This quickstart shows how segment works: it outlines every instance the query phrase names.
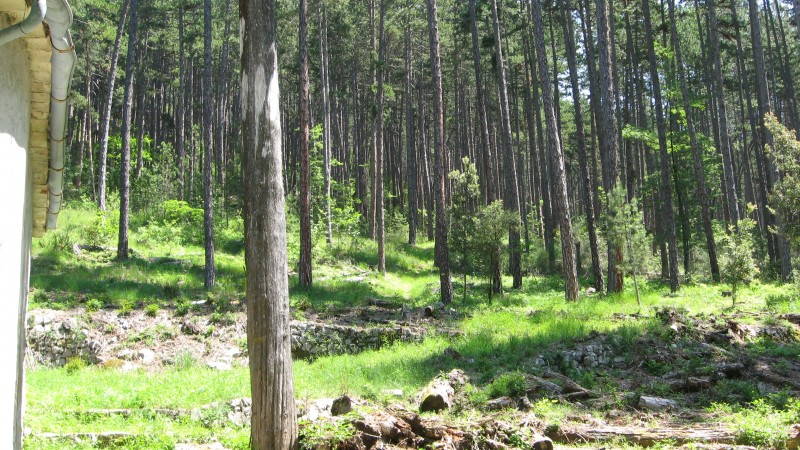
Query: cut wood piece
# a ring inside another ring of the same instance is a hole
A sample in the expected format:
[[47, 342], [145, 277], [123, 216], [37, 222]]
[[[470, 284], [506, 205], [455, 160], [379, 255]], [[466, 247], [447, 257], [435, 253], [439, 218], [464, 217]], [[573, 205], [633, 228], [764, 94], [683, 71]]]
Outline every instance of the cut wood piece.
[[559, 385], [530, 374], [525, 374], [526, 389], [526, 393], [530, 395], [542, 395], [551, 396], [560, 395], [563, 391]]
[[678, 404], [674, 400], [654, 397], [641, 396], [637, 404], [637, 408], [641, 410], [658, 411], [662, 411], [670, 409], [674, 409], [678, 407]]
[[796, 325], [800, 325], [800, 314], [785, 314], [781, 316], [780, 317], [780, 318]]
[[452, 407], [455, 391], [451, 383], [448, 379], [439, 377], [431, 381], [422, 393], [419, 408], [419, 412], [436, 412], [447, 409]]
[[643, 429], [632, 427], [620, 427], [610, 426], [593, 428], [585, 427], [561, 427], [548, 430], [546, 435], [555, 442], [565, 444], [578, 443], [616, 441], [621, 440], [631, 444], [647, 447], [667, 441], [674, 445], [682, 445], [688, 443], [702, 443], [731, 444], [735, 442], [736, 436], [732, 431], [720, 424], [716, 428], [697, 426], [689, 428], [663, 426], [657, 429]]
[[429, 317], [433, 317], [434, 313], [444, 308], [444, 303], [440, 302], [436, 303], [425, 307], [424, 311], [426, 316]]
[[532, 450], [553, 450], [554, 446], [553, 441], [549, 438], [536, 433], [534, 433], [531, 439], [530, 444]]
[[712, 380], [707, 377], [689, 377], [684, 379], [677, 379], [669, 380], [667, 383], [673, 391], [690, 392], [698, 392], [710, 388], [713, 384]]
[[516, 408], [517, 404], [512, 398], [503, 396], [505, 397], [501, 397], [487, 401], [485, 405], [487, 410], [493, 411], [511, 408]]
[[569, 378], [559, 373], [549, 371], [544, 374], [544, 377], [561, 381], [563, 386], [562, 387], [563, 392], [573, 398], [587, 398], [599, 396], [598, 395], [583, 387]]

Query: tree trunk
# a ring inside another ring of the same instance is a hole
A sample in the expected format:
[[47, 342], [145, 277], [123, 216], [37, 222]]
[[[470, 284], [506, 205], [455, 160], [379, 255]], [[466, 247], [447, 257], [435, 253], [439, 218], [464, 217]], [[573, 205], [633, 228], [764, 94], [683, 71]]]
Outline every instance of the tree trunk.
[[470, 20], [471, 36], [476, 85], [476, 98], [479, 117], [479, 123], [481, 139], [481, 151], [482, 165], [484, 170], [481, 179], [481, 184], [484, 197], [484, 203], [489, 204], [495, 200], [495, 196], [493, 186], [493, 181], [494, 177], [489, 133], [488, 126], [482, 69], [479, 49], [477, 25], [476, 0], [470, 0], [469, 4], [470, 10]]
[[247, 321], [247, 330], [252, 402], [251, 446], [255, 450], [283, 450], [295, 448], [298, 442], [292, 369], [285, 210], [282, 168], [282, 153], [276, 32], [276, 0], [242, 0], [240, 6], [243, 163]]
[[445, 304], [451, 303], [453, 295], [450, 274], [449, 252], [448, 245], [448, 226], [446, 206], [446, 177], [447, 165], [444, 129], [444, 114], [441, 59], [440, 54], [440, 43], [437, 7], [437, 0], [426, 0], [428, 12], [428, 22], [434, 95], [434, 146], [436, 154], [436, 177], [434, 187], [436, 202], [436, 262], [439, 268], [441, 301]]
[[185, 108], [186, 89], [185, 74], [185, 52], [183, 40], [184, 38], [184, 14], [183, 1], [179, 6], [178, 16], [179, 76], [178, 101], [176, 122], [175, 139], [178, 172], [179, 196], [180, 200], [186, 200], [185, 159], [185, 117], [186, 113]]
[[684, 109], [687, 129], [690, 139], [690, 145], [692, 154], [694, 173], [697, 184], [696, 192], [700, 201], [703, 230], [706, 238], [706, 245], [709, 258], [712, 279], [716, 282], [720, 282], [720, 271], [718, 261], [711, 213], [709, 203], [705, 172], [703, 167], [702, 156], [699, 146], [692, 112], [688, 86], [684, 69], [681, 48], [681, 43], [677, 33], [677, 29], [675, 17], [675, 0], [668, 1], [671, 29], [671, 37], [675, 55], [682, 96], [682, 104]]
[[[758, 109], [758, 121], [761, 137], [761, 142], [766, 145], [772, 147], [773, 140], [764, 123], [764, 116], [772, 111], [772, 107], [769, 95], [769, 90], [766, 77], [766, 66], [764, 60], [762, 39], [756, 0], [748, 0], [751, 31], [752, 49], [756, 75], [756, 85]], [[773, 264], [779, 266], [781, 278], [787, 280], [791, 275], [791, 262], [788, 242], [780, 235], [771, 234], [767, 234], [775, 250], [772, 254]], [[762, 157], [766, 175], [767, 192], [771, 191], [777, 177], [777, 170], [773, 162]], [[768, 228], [776, 224], [774, 214], [767, 210], [765, 221]]]
[[204, 285], [206, 290], [212, 289], [215, 284], [214, 249], [213, 224], [213, 191], [212, 187], [213, 181], [212, 175], [213, 151], [212, 116], [212, 66], [211, 60], [212, 44], [211, 35], [212, 29], [211, 0], [204, 0], [204, 66], [203, 89], [203, 125], [204, 169], [204, 248], [205, 254]]
[[313, 281], [312, 264], [311, 218], [310, 164], [309, 145], [309, 81], [308, 66], [307, 17], [308, 13], [307, 0], [300, 0], [299, 13], [299, 31], [300, 83], [299, 87], [300, 153], [300, 163], [299, 167], [300, 175], [299, 209], [300, 231], [300, 250], [298, 274], [300, 286], [310, 287]]
[[[616, 97], [614, 87], [610, 28], [609, 7], [606, 0], [596, 0], [597, 10], [597, 24], [598, 32], [597, 45], [599, 53], [599, 72], [598, 76], [599, 86], [598, 100], [599, 106], [598, 134], [601, 150], [601, 160], [603, 168], [603, 185], [606, 195], [617, 187], [619, 149], [617, 137]], [[609, 242], [608, 251], [608, 263], [607, 288], [609, 293], [621, 292], [623, 288], [623, 273], [619, 266], [622, 262], [622, 248]]]
[[[516, 169], [514, 163], [514, 152], [510, 118], [510, 112], [504, 59], [501, 41], [501, 34], [498, 13], [497, 0], [491, 0], [496, 56], [498, 75], [498, 86], [501, 117], [502, 141], [504, 149], [503, 156], [504, 186], [503, 204], [505, 210], [520, 215], [520, 210]], [[509, 270], [513, 278], [513, 286], [516, 290], [522, 287], [521, 251], [520, 246], [520, 234], [518, 224], [513, 224], [509, 230]]]
[[404, 103], [405, 101], [407, 173], [408, 193], [408, 214], [409, 234], [408, 243], [415, 246], [417, 242], [418, 208], [417, 187], [418, 176], [417, 171], [415, 139], [412, 76], [411, 26], [409, 18], [409, 23], [407, 23], [405, 33], [405, 59], [406, 85]]
[[709, 27], [711, 50], [711, 56], [713, 64], [714, 87], [717, 110], [717, 118], [719, 125], [719, 142], [722, 155], [727, 207], [730, 219], [735, 224], [741, 217], [738, 205], [738, 192], [733, 165], [733, 155], [730, 145], [729, 130], [727, 116], [727, 111], [722, 74], [722, 67], [720, 51], [718, 25], [715, 2], [707, 1], [709, 20]]
[[532, 1], [532, 9], [535, 44], [541, 83], [541, 88], [547, 127], [549, 151], [553, 156], [553, 178], [552, 183], [556, 207], [559, 214], [562, 247], [563, 271], [565, 283], [565, 296], [568, 301], [578, 301], [580, 288], [578, 283], [575, 256], [575, 247], [572, 228], [570, 208], [568, 200], [567, 181], [564, 156], [561, 145], [555, 111], [553, 94], [551, 85], [548, 80], [549, 76], [549, 70], [545, 52], [544, 31], [540, 2]]
[[101, 145], [101, 151], [99, 156], [98, 185], [98, 205], [101, 211], [106, 211], [106, 185], [108, 144], [111, 113], [119, 54], [124, 27], [129, 7], [130, 0], [124, 0], [119, 16], [119, 21], [111, 61], [107, 83], [106, 101], [104, 105], [103, 115], [101, 119], [102, 126]]
[[121, 172], [120, 187], [120, 206], [117, 260], [128, 260], [129, 241], [128, 237], [129, 227], [130, 183], [130, 145], [131, 123], [134, 72], [133, 66], [136, 55], [136, 34], [138, 23], [138, 0], [130, 0], [131, 16], [129, 26], [125, 82], [124, 89], [121, 162], [120, 167]]
[[662, 201], [661, 207], [665, 221], [664, 226], [666, 230], [668, 240], [669, 266], [669, 280], [671, 292], [675, 292], [679, 289], [678, 266], [678, 256], [671, 177], [670, 173], [669, 156], [667, 146], [666, 127], [661, 94], [660, 79], [653, 42], [654, 38], [651, 20], [649, 0], [642, 0], [642, 9], [644, 18], [646, 39], [648, 51], [650, 78], [654, 97], [656, 122], [660, 154]]
[[591, 195], [592, 186], [587, 159], [583, 111], [580, 96], [580, 87], [578, 81], [576, 54], [572, 24], [570, 0], [562, 0], [563, 9], [562, 16], [564, 36], [567, 49], [567, 56], [575, 115], [577, 142], [580, 176], [583, 182], [583, 200], [587, 223], [594, 281], [594, 286], [598, 293], [604, 290], [603, 274], [600, 262], [595, 213]]
[[325, 197], [326, 240], [329, 246], [332, 242], [331, 188], [331, 159], [332, 155], [331, 142], [331, 119], [330, 96], [329, 63], [328, 41], [327, 34], [328, 23], [327, 22], [327, 12], [325, 0], [320, 3], [322, 11], [320, 25], [320, 41], [321, 61], [322, 83], [323, 119], [323, 160], [324, 182], [323, 186]]
[[385, 24], [386, 0], [380, 0], [379, 51], [378, 57], [380, 62], [378, 74], [377, 97], [377, 120], [376, 143], [376, 184], [376, 235], [378, 246], [378, 271], [385, 276], [386, 270], [385, 245], [384, 210], [384, 180], [383, 182], [384, 164], [384, 86], [386, 49], [385, 48]]

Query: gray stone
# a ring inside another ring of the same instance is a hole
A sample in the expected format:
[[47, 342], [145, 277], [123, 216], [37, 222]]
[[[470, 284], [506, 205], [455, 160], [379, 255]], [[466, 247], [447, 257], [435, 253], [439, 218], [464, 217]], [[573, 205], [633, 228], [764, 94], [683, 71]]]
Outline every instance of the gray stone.
[[143, 364], [147, 365], [152, 364], [155, 360], [155, 354], [152, 350], [145, 348], [139, 350], [137, 355], [139, 359]]
[[213, 361], [208, 363], [207, 362], [208, 367], [215, 370], [225, 371], [232, 370], [232, 367], [230, 363], [219, 361]]

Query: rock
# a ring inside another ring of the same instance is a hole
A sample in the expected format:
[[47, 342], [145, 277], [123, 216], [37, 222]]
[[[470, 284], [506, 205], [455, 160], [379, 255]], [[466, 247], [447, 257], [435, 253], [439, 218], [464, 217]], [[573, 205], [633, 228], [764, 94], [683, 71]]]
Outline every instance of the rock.
[[124, 349], [119, 352], [116, 355], [117, 358], [126, 361], [130, 361], [135, 358], [134, 357], [134, 351], [130, 349]]
[[125, 361], [124, 364], [118, 369], [122, 372], [130, 372], [138, 369], [140, 367], [139, 366], [129, 361]]
[[637, 404], [637, 408], [641, 410], [658, 411], [662, 411], [670, 409], [674, 409], [678, 407], [678, 403], [673, 400], [654, 397], [641, 396]]
[[585, 290], [587, 296], [591, 296], [596, 294], [597, 292], [596, 288], [590, 287]]
[[490, 400], [486, 402], [485, 406], [487, 410], [493, 411], [511, 408], [516, 408], [517, 403], [512, 398], [503, 396], [499, 398]]
[[346, 395], [333, 400], [330, 411], [332, 416], [338, 416], [346, 414], [352, 411], [352, 402], [350, 398]]
[[230, 363], [219, 361], [214, 361], [206, 363], [208, 367], [215, 370], [226, 371], [232, 370], [232, 367]]
[[789, 434], [789, 439], [787, 440], [785, 445], [787, 450], [798, 450], [800, 447], [800, 424], [796, 424], [791, 427]]
[[155, 360], [155, 354], [152, 350], [145, 348], [138, 351], [138, 358], [143, 364], [147, 365], [152, 364]]
[[233, 347], [231, 347], [226, 349], [222, 352], [225, 357], [230, 358], [234, 358], [240, 355], [241, 351], [237, 348]]

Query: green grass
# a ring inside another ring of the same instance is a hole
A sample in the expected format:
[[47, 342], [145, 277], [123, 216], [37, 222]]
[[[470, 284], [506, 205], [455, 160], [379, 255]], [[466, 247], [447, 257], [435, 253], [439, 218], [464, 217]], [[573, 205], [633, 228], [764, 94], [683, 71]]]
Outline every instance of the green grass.
[[[620, 354], [629, 354], [638, 338], [668, 339], [670, 331], [654, 314], [664, 307], [702, 316], [764, 311], [772, 315], [796, 310], [799, 304], [792, 287], [757, 282], [741, 291], [736, 308], [731, 308], [730, 299], [720, 296], [725, 286], [696, 283], [684, 286], [677, 294], [670, 294], [667, 286], [658, 282], [641, 283], [642, 310], [638, 308], [630, 286], [624, 294], [586, 297], [577, 303], [565, 303], [561, 277], [528, 276], [521, 290], [509, 290], [489, 304], [484, 280], [470, 277], [467, 299], [462, 301], [462, 278], [454, 278], [455, 308], [465, 318], [449, 325], [464, 333], [459, 338], [432, 336], [419, 343], [401, 343], [355, 355], [332, 356], [294, 362], [296, 393], [299, 400], [337, 396], [345, 393], [379, 401], [397, 401], [385, 391], [401, 389], [407, 403], [436, 375], [458, 367], [466, 371], [480, 391], [509, 371], [536, 372], [535, 358], [600, 332], [610, 335]], [[126, 431], [143, 436], [124, 448], [170, 448], [174, 443], [186, 441], [202, 442], [217, 437], [227, 448], [246, 449], [248, 429], [213, 426], [188, 418], [173, 419], [148, 413], [156, 408], [189, 409], [249, 395], [249, 371], [239, 367], [227, 372], [211, 371], [186, 354], [176, 356], [176, 366], [155, 372], [136, 371], [125, 373], [97, 368], [55, 369], [40, 368], [27, 372], [27, 425], [36, 433]], [[150, 224], [143, 233], [133, 229], [134, 256], [127, 262], [116, 262], [113, 251], [73, 255], [72, 242], [85, 243], [87, 229], [98, 226], [94, 212], [67, 209], [62, 213], [60, 235], [51, 234], [35, 242], [31, 276], [30, 308], [132, 308], [155, 312], [164, 308], [178, 315], [187, 312], [191, 300], [212, 298], [217, 305], [230, 305], [244, 297], [244, 261], [234, 228], [221, 225], [225, 241], [216, 254], [218, 286], [210, 293], [203, 290], [203, 248], [157, 239]], [[433, 266], [433, 243], [408, 246], [402, 233], [389, 232], [387, 244], [387, 276], [375, 273], [377, 247], [374, 242], [358, 237], [338, 238], [330, 248], [322, 241], [315, 242], [314, 286], [308, 290], [299, 288], [294, 274], [290, 279], [290, 301], [297, 315], [309, 308], [320, 311], [358, 305], [373, 297], [417, 307], [437, 302], [438, 275]], [[800, 345], [757, 341], [744, 348], [753, 354], [787, 358], [800, 356]], [[737, 414], [749, 414], [747, 421], [766, 420], [786, 410], [741, 407], [756, 398], [730, 399]], [[574, 411], [572, 406], [547, 402], [534, 404], [537, 415], [555, 424]], [[587, 372], [572, 374], [584, 385], [609, 392], [617, 387], [604, 373]], [[129, 417], [85, 417], [74, 411], [127, 408], [139, 411]], [[75, 449], [92, 448], [27, 438], [26, 449]], [[450, 346], [463, 355], [458, 361], [443, 353]], [[721, 386], [714, 400], [725, 400], [725, 390], [742, 386]], [[290, 249], [296, 248], [297, 229], [289, 229]], [[661, 373], [665, 368], [651, 362], [647, 370]], [[155, 335], [129, 336], [129, 339], [161, 339]], [[654, 385], [644, 388], [658, 394], [663, 386]], [[179, 259], [181, 264], [172, 264], [163, 258]], [[291, 254], [290, 269], [296, 264], [296, 255]], [[221, 318], [228, 310], [215, 311]]]

